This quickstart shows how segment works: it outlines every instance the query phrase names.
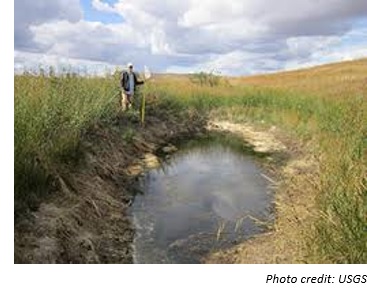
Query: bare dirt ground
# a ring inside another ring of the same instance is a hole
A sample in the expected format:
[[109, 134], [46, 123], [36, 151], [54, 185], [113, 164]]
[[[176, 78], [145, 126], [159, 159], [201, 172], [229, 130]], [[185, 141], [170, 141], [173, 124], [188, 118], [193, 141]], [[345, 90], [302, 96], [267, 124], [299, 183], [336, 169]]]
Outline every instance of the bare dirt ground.
[[228, 132], [234, 134], [243, 138], [247, 142], [252, 145], [255, 151], [261, 153], [269, 153], [285, 151], [286, 147], [280, 140], [275, 137], [274, 132], [277, 129], [274, 127], [265, 130], [255, 129], [253, 125], [247, 124], [237, 124], [229, 122], [223, 121], [214, 121], [208, 123], [207, 129], [213, 131]]
[[238, 135], [253, 146], [255, 151], [271, 154], [283, 154], [288, 159], [281, 164], [276, 164], [277, 168], [273, 173], [274, 177], [268, 179], [275, 190], [275, 223], [269, 226], [269, 231], [265, 233], [252, 238], [230, 249], [211, 254], [204, 259], [204, 263], [298, 263], [307, 261], [307, 254], [304, 253], [306, 241], [300, 240], [298, 236], [306, 237], [311, 226], [313, 217], [312, 210], [314, 203], [313, 197], [311, 192], [312, 188], [317, 182], [318, 173], [317, 160], [310, 155], [310, 146], [298, 143], [293, 139], [286, 136], [275, 127], [267, 128], [261, 128], [248, 124], [236, 124], [228, 122], [214, 122], [208, 124], [208, 130], [232, 133]]

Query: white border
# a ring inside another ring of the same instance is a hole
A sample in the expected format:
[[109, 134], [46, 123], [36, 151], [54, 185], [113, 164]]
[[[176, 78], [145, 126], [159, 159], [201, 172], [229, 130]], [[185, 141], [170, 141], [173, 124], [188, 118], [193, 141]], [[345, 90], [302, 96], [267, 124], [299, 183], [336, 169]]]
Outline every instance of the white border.
[[1, 110], [0, 122], [2, 143], [1, 152], [1, 189], [2, 193], [0, 214], [1, 248], [0, 246], [2, 300], [128, 300], [193, 300], [244, 300], [252, 298], [262, 300], [321, 300], [325, 299], [346, 300], [365, 295], [366, 284], [265, 284], [266, 276], [271, 273], [280, 276], [319, 276], [326, 273], [335, 276], [342, 274], [366, 274], [366, 265], [204, 265], [73, 265], [13, 265], [13, 239], [14, 227], [13, 223], [14, 151], [13, 135], [14, 115], [13, 103], [14, 95], [13, 81], [14, 35], [14, 3], [4, 0], [0, 12], [1, 28], [1, 36], [4, 40], [0, 58]]

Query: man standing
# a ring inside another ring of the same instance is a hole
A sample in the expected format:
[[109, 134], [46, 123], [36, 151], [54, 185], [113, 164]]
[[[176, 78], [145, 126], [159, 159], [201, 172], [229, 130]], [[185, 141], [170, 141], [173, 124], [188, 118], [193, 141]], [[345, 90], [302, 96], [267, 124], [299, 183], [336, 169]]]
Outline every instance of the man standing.
[[121, 85], [121, 106], [123, 110], [125, 110], [131, 107], [133, 101], [133, 97], [136, 89], [136, 86], [139, 85], [144, 84], [144, 81], [138, 81], [136, 74], [133, 71], [133, 65], [134, 64], [130, 63], [127, 65], [128, 69], [128, 70], [123, 72], [122, 75], [120, 83]]

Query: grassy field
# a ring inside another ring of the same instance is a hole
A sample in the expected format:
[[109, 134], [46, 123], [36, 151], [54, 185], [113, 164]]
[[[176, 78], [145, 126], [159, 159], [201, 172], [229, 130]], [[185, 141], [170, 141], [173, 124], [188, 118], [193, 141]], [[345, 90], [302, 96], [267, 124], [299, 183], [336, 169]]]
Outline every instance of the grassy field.
[[[308, 248], [305, 252], [307, 262], [356, 263], [367, 263], [367, 237], [366, 233], [367, 201], [367, 155], [366, 150], [367, 138], [367, 59], [358, 61], [329, 65], [305, 70], [253, 77], [221, 79], [213, 85], [203, 82], [198, 82], [187, 76], [162, 76], [151, 81], [148, 86], [147, 103], [157, 102], [164, 103], [167, 110], [199, 111], [211, 118], [239, 123], [246, 122], [271, 126], [276, 125], [296, 139], [312, 146], [310, 150], [318, 162], [319, 168], [318, 176], [308, 195], [314, 218], [313, 225], [298, 239], [307, 241]], [[57, 77], [24, 75], [15, 77], [15, 185], [16, 205], [27, 206], [28, 196], [33, 193], [39, 194], [48, 187], [47, 174], [61, 162], [71, 159], [77, 152], [79, 140], [83, 132], [99, 119], [108, 120], [118, 113], [117, 99], [113, 97], [118, 81], [116, 77], [101, 78]]]

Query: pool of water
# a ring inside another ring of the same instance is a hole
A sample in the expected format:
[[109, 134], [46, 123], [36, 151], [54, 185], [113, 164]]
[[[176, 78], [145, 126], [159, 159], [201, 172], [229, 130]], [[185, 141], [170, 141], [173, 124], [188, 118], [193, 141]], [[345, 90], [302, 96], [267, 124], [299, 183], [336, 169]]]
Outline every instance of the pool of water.
[[255, 158], [244, 151], [223, 142], [211, 142], [209, 143], [195, 143], [184, 148], [172, 156], [168, 162], [163, 163], [161, 167], [147, 172], [141, 179], [141, 184], [142, 193], [136, 196], [129, 212], [131, 216], [136, 232], [133, 246], [135, 263], [200, 263], [203, 257], [209, 253], [232, 246], [264, 230], [260, 223], [270, 219], [270, 194], [266, 181], [262, 175], [263, 171]]

